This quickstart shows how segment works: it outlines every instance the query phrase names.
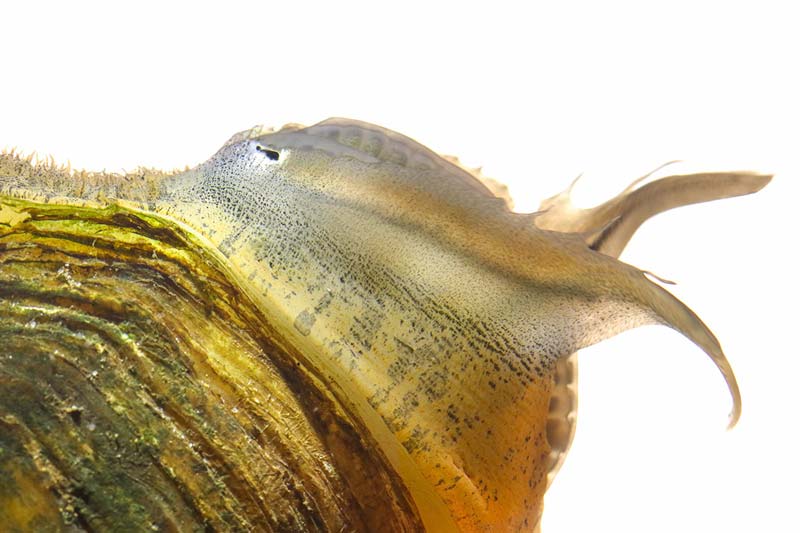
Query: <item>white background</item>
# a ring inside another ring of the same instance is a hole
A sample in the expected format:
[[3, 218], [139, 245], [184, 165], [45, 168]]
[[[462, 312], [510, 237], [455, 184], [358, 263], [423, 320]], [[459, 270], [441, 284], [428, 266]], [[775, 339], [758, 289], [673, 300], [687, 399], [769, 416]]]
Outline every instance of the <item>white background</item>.
[[440, 152], [455, 154], [510, 185], [520, 210], [530, 210], [584, 172], [577, 194], [585, 203], [614, 194], [635, 177], [670, 159], [687, 160], [682, 169], [752, 169], [777, 173], [772, 184], [755, 196], [673, 211], [649, 222], [636, 236], [622, 259], [680, 283], [671, 289], [703, 318], [719, 337], [739, 377], [745, 408], [738, 428], [724, 431], [729, 402], [722, 378], [698, 349], [667, 328], [643, 328], [586, 350], [581, 359], [581, 403], [579, 429], [571, 455], [546, 500], [544, 532], [601, 531], [798, 531], [798, 372], [796, 267], [800, 108], [798, 17], [792, 11], [761, 2], [545, 3], [395, 3], [286, 2], [181, 3], [4, 2], [0, 14], [0, 145], [48, 154], [75, 167], [116, 170], [145, 165], [171, 168], [197, 164], [211, 155], [230, 135], [258, 123], [314, 122], [334, 115], [371, 121], [406, 133]]

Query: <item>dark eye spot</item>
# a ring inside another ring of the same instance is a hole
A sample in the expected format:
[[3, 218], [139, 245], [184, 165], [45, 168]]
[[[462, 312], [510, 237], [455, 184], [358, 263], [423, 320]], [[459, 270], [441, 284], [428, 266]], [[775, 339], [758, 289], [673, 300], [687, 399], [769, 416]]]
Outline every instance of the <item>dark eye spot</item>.
[[279, 160], [280, 154], [279, 152], [263, 146], [257, 144], [256, 149], [261, 152], [262, 152], [266, 155], [269, 160], [275, 161]]

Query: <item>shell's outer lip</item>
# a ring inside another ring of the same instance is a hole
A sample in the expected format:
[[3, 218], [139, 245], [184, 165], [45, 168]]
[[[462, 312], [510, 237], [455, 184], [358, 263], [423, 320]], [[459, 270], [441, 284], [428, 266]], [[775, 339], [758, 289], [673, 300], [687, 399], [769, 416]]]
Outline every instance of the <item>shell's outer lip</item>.
[[[373, 437], [386, 458], [402, 479], [414, 502], [427, 531], [448, 532], [459, 531], [447, 507], [408, 452], [400, 443], [374, 408], [370, 406], [363, 394], [355, 388], [346, 373], [336, 365], [327, 364], [312, 357], [305, 357], [300, 354], [313, 354], [324, 353], [323, 347], [304, 335], [296, 335], [293, 325], [286, 323], [280, 325], [291, 347], [284, 345], [283, 349], [289, 349], [305, 362], [321, 383], [328, 383], [330, 390], [341, 404], [345, 406], [360, 419]], [[225, 275], [236, 282], [237, 286], [263, 310], [269, 307], [267, 303], [250, 289], [245, 276], [210, 240], [181, 220], [164, 213], [154, 214], [136, 203], [120, 202], [125, 208], [145, 216], [162, 218], [177, 226], [215, 257], [224, 270]]]

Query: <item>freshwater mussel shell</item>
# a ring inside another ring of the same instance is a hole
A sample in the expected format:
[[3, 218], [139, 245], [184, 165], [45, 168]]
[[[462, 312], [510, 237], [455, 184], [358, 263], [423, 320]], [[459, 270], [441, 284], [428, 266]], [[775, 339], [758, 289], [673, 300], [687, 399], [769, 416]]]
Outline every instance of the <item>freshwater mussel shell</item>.
[[420, 530], [420, 519], [405, 488], [357, 419], [349, 415], [326, 385], [282, 339], [227, 273], [221, 257], [189, 232], [159, 217], [115, 206], [103, 208], [4, 200], [0, 239], [0, 523], [4, 531], [85, 530], [233, 531], [262, 530]]

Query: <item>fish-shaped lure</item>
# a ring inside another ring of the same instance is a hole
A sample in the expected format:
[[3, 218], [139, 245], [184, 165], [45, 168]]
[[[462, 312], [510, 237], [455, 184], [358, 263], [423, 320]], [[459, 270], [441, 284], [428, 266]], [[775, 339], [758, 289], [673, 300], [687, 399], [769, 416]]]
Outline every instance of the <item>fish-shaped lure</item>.
[[545, 201], [540, 213], [515, 214], [493, 184], [400, 134], [369, 124], [343, 119], [330, 119], [310, 127], [288, 125], [275, 132], [257, 128], [234, 136], [207, 162], [183, 173], [133, 176], [77, 175], [62, 179], [29, 177], [27, 182], [0, 167], [2, 195], [55, 202], [115, 203], [177, 221], [226, 256], [230, 271], [292, 347], [306, 355], [311, 365], [339, 394], [347, 408], [361, 419], [410, 492], [427, 530], [484, 531], [534, 529], [540, 522], [544, 492], [568, 449], [574, 429], [575, 351], [644, 323], [668, 325], [688, 337], [709, 355], [723, 374], [733, 397], [732, 426], [739, 417], [741, 400], [733, 372], [713, 334], [692, 311], [639, 270], [616, 259], [635, 229], [647, 218], [670, 207], [757, 191], [769, 181], [769, 176], [744, 172], [675, 176], [632, 187], [605, 204], [589, 210], [572, 209], [567, 193]]

